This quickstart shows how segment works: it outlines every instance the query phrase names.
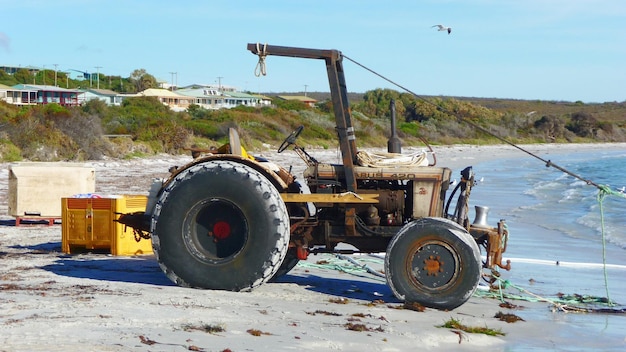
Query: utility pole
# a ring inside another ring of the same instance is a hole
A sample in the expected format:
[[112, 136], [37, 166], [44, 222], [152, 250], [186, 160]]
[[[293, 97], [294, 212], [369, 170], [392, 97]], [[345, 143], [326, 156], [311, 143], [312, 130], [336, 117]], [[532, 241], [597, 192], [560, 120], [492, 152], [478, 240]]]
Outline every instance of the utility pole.
[[304, 95], [306, 98], [307, 94], [307, 89], [308, 85], [305, 84], [304, 87]]
[[222, 92], [221, 79], [224, 77], [219, 76], [221, 77], [217, 77], [218, 79], [218, 91], [221, 93]]
[[54, 86], [57, 87], [57, 70], [58, 64], [53, 64], [53, 65], [55, 68], [55, 77]]
[[[176, 77], [177, 78], [177, 72], [169, 72], [171, 75], [171, 89], [173, 92], [174, 88], [174, 75], [176, 75]], [[176, 79], [176, 81], [178, 80]]]
[[97, 70], [97, 89], [101, 88], [99, 86], [99, 69], [103, 67], [99, 66], [95, 66], [95, 67]]

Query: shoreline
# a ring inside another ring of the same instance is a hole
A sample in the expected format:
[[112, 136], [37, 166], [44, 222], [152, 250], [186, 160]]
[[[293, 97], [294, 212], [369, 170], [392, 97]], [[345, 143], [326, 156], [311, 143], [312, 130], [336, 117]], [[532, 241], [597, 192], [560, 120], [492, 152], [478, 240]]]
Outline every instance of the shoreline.
[[[250, 292], [231, 292], [200, 290], [179, 287], [170, 282], [160, 270], [153, 255], [119, 257], [97, 253], [61, 254], [61, 225], [0, 226], [0, 263], [5, 269], [0, 276], [0, 313], [2, 350], [55, 351], [124, 351], [131, 350], [168, 351], [193, 347], [200, 351], [233, 350], [273, 351], [278, 350], [377, 350], [404, 351], [419, 347], [424, 350], [494, 351], [543, 350], [624, 350], [626, 339], [598, 338], [607, 327], [623, 326], [623, 315], [567, 313], [556, 310], [549, 302], [504, 299], [518, 307], [502, 307], [496, 294], [488, 298], [476, 295], [454, 311], [427, 310], [418, 312], [406, 309], [394, 298], [385, 282], [340, 260], [339, 267], [352, 270], [337, 270], [328, 265], [338, 260], [331, 255], [314, 255], [276, 282], [265, 284]], [[151, 178], [165, 176], [169, 167], [190, 160], [190, 156], [161, 156], [142, 159], [94, 161], [97, 193], [114, 194], [147, 192]], [[456, 177], [457, 169], [496, 159], [516, 159], [527, 155], [511, 146], [482, 146], [458, 145], [432, 147], [437, 154], [438, 166], [449, 166]], [[489, 336], [439, 327], [452, 318], [468, 326], [485, 327], [503, 332], [505, 336]], [[523, 147], [542, 156], [577, 150], [581, 145], [528, 145]], [[303, 164], [291, 150], [280, 154], [269, 150], [261, 154], [284, 166]], [[526, 273], [538, 269], [522, 262], [513, 265], [514, 280], [527, 280]], [[582, 145], [587, 150], [626, 149], [626, 143]], [[516, 315], [524, 320], [509, 324], [494, 317], [498, 312]], [[354, 256], [362, 263], [379, 270], [380, 260]], [[312, 156], [336, 157], [337, 151], [309, 150]], [[5, 198], [7, 186], [5, 163], [0, 188]], [[545, 282], [558, 293], [560, 282]], [[358, 332], [347, 328], [361, 323], [365, 329]], [[222, 327], [223, 331], [210, 333], [206, 327]], [[260, 330], [260, 336], [251, 335], [250, 330]], [[6, 198], [0, 201], [6, 215]], [[519, 293], [513, 287], [504, 292]], [[412, 147], [402, 147], [408, 153]]]
[[[621, 142], [617, 143], [557, 143], [535, 144], [523, 144], [515, 145], [519, 148], [506, 144], [478, 145], [465, 144], [445, 145], [439, 145], [431, 146], [436, 155], [437, 161], [437, 166], [443, 166], [453, 168], [459, 168], [472, 165], [467, 163], [478, 164], [482, 162], [496, 159], [529, 157], [537, 160], [539, 166], [545, 166], [542, 161], [533, 157], [530, 153], [547, 160], [548, 155], [583, 149], [591, 150], [622, 149], [626, 150], [626, 143]], [[341, 158], [339, 148], [331, 149], [312, 148], [305, 151], [322, 161], [326, 162], [341, 163]], [[279, 155], [274, 148], [249, 152], [253, 155], [258, 155], [270, 158], [273, 162], [275, 158], [286, 159], [283, 155], [289, 152], [288, 150]], [[409, 154], [428, 149], [426, 147], [402, 146], [402, 154]], [[375, 152], [386, 152], [387, 148], [358, 148]], [[557, 159], [552, 161], [558, 164]], [[297, 161], [301, 160], [296, 157]]]
[[[527, 157], [537, 160], [539, 166], [544, 166], [540, 160], [535, 158], [529, 154], [512, 146], [504, 144], [477, 146], [473, 145], [461, 145], [445, 146], [433, 148], [438, 153], [442, 153], [444, 159], [450, 160], [454, 167], [462, 167], [458, 162], [464, 160], [463, 157], [455, 155], [464, 151], [472, 155], [467, 159], [476, 161], [478, 163], [490, 160], [507, 158], [507, 159]], [[520, 144], [519, 147], [544, 159], [549, 160], [548, 155], [555, 154], [583, 149], [592, 150], [621, 149], [623, 148], [626, 154], [626, 143], [585, 143], [557, 144]], [[554, 162], [558, 164], [558, 160], [551, 160]]]

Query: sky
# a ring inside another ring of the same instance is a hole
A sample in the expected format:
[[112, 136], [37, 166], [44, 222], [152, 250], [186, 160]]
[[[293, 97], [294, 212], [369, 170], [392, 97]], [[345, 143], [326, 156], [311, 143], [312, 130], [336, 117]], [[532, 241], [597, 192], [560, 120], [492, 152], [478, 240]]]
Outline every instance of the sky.
[[[252, 92], [329, 92], [325, 65], [322, 60], [269, 56], [265, 59], [267, 74], [258, 78], [255, 74], [258, 57], [247, 50], [248, 43], [319, 49], [337, 49], [344, 55], [343, 64], [348, 91], [360, 93], [380, 88], [404, 91], [399, 85], [418, 95], [594, 102], [626, 102], [626, 2], [621, 0], [342, 0], [297, 1], [293, 0], [254, 1], [150, 0], [0, 0], [0, 66], [31, 66], [67, 72], [74, 78], [80, 71], [127, 77], [136, 69], [143, 69], [160, 80], [180, 86], [192, 84], [221, 84]], [[437, 24], [452, 27], [451, 35], [433, 28]], [[355, 61], [386, 78], [386, 80], [344, 58]]]

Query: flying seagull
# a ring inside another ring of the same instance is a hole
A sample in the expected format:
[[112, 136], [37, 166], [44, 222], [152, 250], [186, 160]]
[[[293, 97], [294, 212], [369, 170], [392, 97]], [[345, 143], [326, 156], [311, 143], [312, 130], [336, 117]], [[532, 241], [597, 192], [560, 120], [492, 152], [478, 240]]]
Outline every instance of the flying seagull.
[[430, 28], [438, 27], [438, 31], [447, 31], [449, 35], [451, 32], [451, 27], [446, 27], [440, 24], [436, 25], [435, 25]]

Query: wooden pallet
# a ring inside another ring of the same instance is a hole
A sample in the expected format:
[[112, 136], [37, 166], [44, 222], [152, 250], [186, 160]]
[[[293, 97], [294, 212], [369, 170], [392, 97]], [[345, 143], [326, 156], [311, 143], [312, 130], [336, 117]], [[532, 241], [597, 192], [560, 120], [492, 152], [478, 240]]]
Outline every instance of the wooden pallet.
[[56, 220], [61, 220], [61, 217], [52, 217], [30, 216], [17, 216], [15, 222], [15, 226], [28, 225], [46, 225], [50, 226], [54, 225]]

